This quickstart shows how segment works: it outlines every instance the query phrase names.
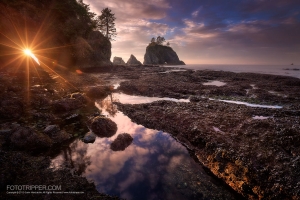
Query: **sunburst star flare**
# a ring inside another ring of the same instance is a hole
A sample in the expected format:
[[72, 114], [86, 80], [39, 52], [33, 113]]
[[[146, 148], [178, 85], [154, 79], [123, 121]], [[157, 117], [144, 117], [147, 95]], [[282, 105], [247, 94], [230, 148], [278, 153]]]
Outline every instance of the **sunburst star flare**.
[[31, 57], [33, 59], [34, 59], [37, 64], [40, 65], [40, 63], [38, 59], [32, 52], [30, 49], [24, 49], [24, 54]]

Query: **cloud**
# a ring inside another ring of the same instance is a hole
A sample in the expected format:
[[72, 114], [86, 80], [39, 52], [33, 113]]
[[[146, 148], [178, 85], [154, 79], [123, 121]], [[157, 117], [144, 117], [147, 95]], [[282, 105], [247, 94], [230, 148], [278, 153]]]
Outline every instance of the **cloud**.
[[[233, 23], [223, 24], [218, 25], [214, 24], [206, 24], [203, 22], [199, 22], [188, 19], [183, 20], [185, 26], [181, 29], [181, 33], [176, 35], [171, 41], [172, 46], [176, 51], [182, 60], [188, 60], [192, 63], [211, 63], [228, 64], [235, 63], [248, 64], [246, 63], [256, 64], [260, 63], [267, 64], [272, 62], [275, 63], [281, 63], [288, 62], [288, 60], [297, 60], [296, 54], [300, 52], [300, 38], [296, 36], [300, 29], [300, 25], [295, 18], [285, 18], [287, 19], [275, 20], [259, 20], [241, 21]], [[189, 48], [189, 52], [185, 50]]]
[[250, 1], [246, 1], [241, 3], [240, 7], [243, 12], [248, 12], [252, 13], [259, 12], [268, 12], [277, 13], [282, 11], [280, 10], [284, 10], [286, 14], [287, 12], [288, 14], [287, 10], [291, 10], [294, 7], [298, 7], [299, 9], [299, 2], [298, 2], [294, 0], [283, 0], [285, 1], [279, 0], [271, 0], [273, 1], [265, 0], [254, 0]]
[[[137, 59], [143, 62], [143, 58], [146, 48], [152, 37], [156, 37], [159, 35], [164, 35], [168, 32], [170, 32], [173, 30], [166, 24], [155, 22], [153, 22], [141, 19], [134, 19], [132, 20], [117, 26], [118, 37], [112, 43], [112, 50], [113, 54], [112, 57], [119, 56], [123, 57], [125, 63], [132, 53], [137, 57]], [[123, 50], [126, 49], [126, 51]]]
[[115, 0], [105, 1], [85, 0], [84, 2], [88, 4], [90, 4], [92, 11], [97, 12], [95, 13], [101, 14], [101, 10], [107, 7], [112, 10], [116, 17], [119, 22], [129, 21], [133, 19], [160, 19], [165, 17], [166, 15], [166, 10], [170, 9], [171, 8], [168, 2], [164, 0], [153, 0], [143, 1], [137, 0], [123, 1]]
[[145, 50], [152, 37], [156, 37], [159, 35], [164, 35], [168, 32], [173, 30], [165, 23], [156, 22], [152, 20], [159, 20], [165, 18], [167, 14], [167, 10], [171, 9], [170, 3], [164, 0], [157, 0], [141, 1], [139, 0], [123, 1], [114, 0], [110, 1], [105, 1], [85, 0], [84, 2], [90, 5], [91, 10], [99, 15], [101, 14], [101, 10], [107, 7], [111, 9], [114, 14], [115, 12], [116, 22], [115, 20], [117, 33], [116, 41], [112, 41], [112, 54], [111, 61], [114, 56], [122, 57], [125, 62], [127, 61], [131, 54], [134, 54], [142, 63], [144, 56]]
[[193, 12], [192, 15], [193, 17], [197, 17], [199, 13], [199, 10], [197, 10]]
[[[117, 56], [121, 56], [126, 61], [132, 53], [142, 62], [146, 48], [152, 37], [163, 36], [171, 43], [171, 47], [176, 51], [180, 59], [188, 63], [241, 63], [257, 61], [262, 62], [277, 63], [281, 54], [282, 62], [286, 62], [291, 59], [298, 60], [295, 55], [300, 51], [300, 40], [298, 36], [300, 19], [300, 3], [294, 0], [281, 1], [281, 0], [268, 1], [264, 0], [242, 1], [234, 1], [206, 0], [199, 2], [192, 0], [151, 0], [147, 1], [131, 0], [118, 1], [114, 0], [106, 2], [91, 0], [86, 0], [85, 3], [91, 4], [91, 9], [99, 14], [103, 8], [108, 7], [115, 13], [116, 17], [117, 38], [112, 43], [112, 57]], [[285, 52], [289, 52], [289, 56], [285, 57]]]
[[210, 27], [204, 25], [206, 24], [202, 23], [199, 23], [186, 19], [184, 20], [183, 20], [186, 26], [181, 30], [187, 35], [192, 36], [192, 38], [208, 38], [215, 37], [217, 34], [217, 32]]

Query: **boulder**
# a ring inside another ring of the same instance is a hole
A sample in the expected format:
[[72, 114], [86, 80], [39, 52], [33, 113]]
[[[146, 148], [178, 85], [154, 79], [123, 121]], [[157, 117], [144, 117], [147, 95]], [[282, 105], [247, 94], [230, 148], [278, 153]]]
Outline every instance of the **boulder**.
[[86, 143], [94, 143], [95, 139], [96, 139], [96, 135], [92, 132], [87, 132], [89, 133], [86, 133], [83, 139], [83, 142]]
[[72, 137], [70, 134], [65, 131], [60, 130], [60, 128], [56, 125], [50, 125], [46, 127], [43, 132], [47, 135], [52, 139], [54, 143], [60, 143], [69, 139]]
[[93, 118], [91, 124], [91, 129], [97, 136], [102, 137], [110, 137], [114, 135], [116, 133], [117, 129], [117, 124], [110, 119], [105, 117], [100, 116], [96, 116], [98, 117]]
[[131, 54], [130, 58], [129, 59], [126, 64], [129, 65], [142, 65], [142, 63], [141, 62], [137, 60], [135, 56]]
[[110, 93], [110, 88], [107, 86], [96, 86], [94, 87], [90, 87], [87, 91], [86, 93], [88, 97], [95, 99], [103, 98], [107, 97]]
[[112, 142], [110, 148], [114, 151], [122, 151], [124, 150], [132, 143], [133, 139], [131, 135], [127, 133], [121, 133], [123, 134], [119, 134], [117, 138]]
[[52, 134], [57, 132], [61, 130], [60, 129], [57, 125], [48, 125], [44, 130], [43, 132], [49, 136], [52, 135]]
[[125, 65], [126, 64], [121, 57], [114, 57], [113, 62], [114, 65]]
[[142, 63], [146, 65], [149, 64], [159, 64], [178, 65], [185, 65], [185, 63], [184, 62], [179, 60], [178, 56], [174, 50], [170, 47], [156, 44], [154, 43], [152, 43], [148, 45], [146, 49], [146, 53], [144, 56], [144, 63]]

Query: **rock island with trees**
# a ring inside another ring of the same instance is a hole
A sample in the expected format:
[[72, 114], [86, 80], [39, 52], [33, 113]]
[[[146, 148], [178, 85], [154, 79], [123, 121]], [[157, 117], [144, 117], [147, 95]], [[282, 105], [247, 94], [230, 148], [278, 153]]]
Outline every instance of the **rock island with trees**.
[[149, 65], [147, 64], [165, 65], [163, 64], [174, 65], [185, 65], [184, 61], [179, 60], [179, 58], [176, 52], [170, 47], [170, 43], [168, 41], [166, 45], [162, 45], [166, 42], [164, 37], [159, 36], [156, 38], [152, 38], [150, 43], [149, 44], [146, 48], [146, 52], [144, 56], [144, 64]]

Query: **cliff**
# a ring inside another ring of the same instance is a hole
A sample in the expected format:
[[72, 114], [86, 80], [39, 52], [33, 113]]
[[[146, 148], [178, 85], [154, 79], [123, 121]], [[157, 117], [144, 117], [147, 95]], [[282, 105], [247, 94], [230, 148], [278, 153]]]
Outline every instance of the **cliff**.
[[174, 50], [170, 47], [156, 44], [154, 43], [152, 43], [147, 46], [145, 55], [144, 56], [144, 63], [142, 64], [160, 64], [179, 65], [185, 65], [185, 63], [184, 62], [179, 60], [178, 56]]
[[100, 32], [98, 31], [94, 31], [90, 33], [86, 39], [81, 37], [75, 38], [75, 42], [72, 42], [75, 44], [71, 47], [72, 51], [72, 56], [74, 60], [77, 67], [81, 69], [85, 69], [91, 67], [95, 67], [111, 65], [110, 56], [111, 58], [111, 45], [110, 41]]

